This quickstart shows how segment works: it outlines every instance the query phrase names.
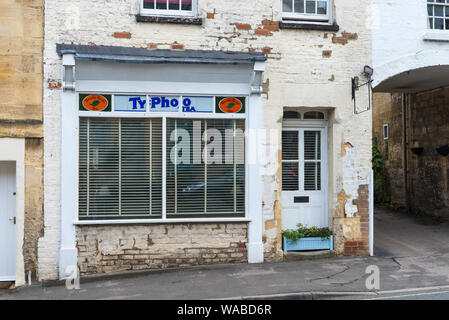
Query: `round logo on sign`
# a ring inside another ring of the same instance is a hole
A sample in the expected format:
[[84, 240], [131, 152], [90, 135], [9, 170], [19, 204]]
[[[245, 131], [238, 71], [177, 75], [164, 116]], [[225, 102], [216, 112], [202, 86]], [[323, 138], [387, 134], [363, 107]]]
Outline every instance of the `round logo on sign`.
[[83, 99], [82, 104], [84, 108], [90, 111], [102, 111], [106, 109], [108, 107], [109, 103], [107, 99], [104, 96], [100, 95], [90, 95]]
[[230, 97], [232, 98], [226, 98], [222, 99], [219, 103], [219, 109], [225, 113], [238, 113], [243, 108], [243, 104], [242, 103], [239, 99]]

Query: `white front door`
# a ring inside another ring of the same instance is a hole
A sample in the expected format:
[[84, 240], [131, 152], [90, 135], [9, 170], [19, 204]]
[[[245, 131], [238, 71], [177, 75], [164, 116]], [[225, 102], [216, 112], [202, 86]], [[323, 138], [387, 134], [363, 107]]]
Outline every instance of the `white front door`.
[[282, 135], [282, 209], [283, 230], [288, 229], [297, 229], [296, 225], [299, 223], [309, 227], [328, 227], [327, 196], [327, 140], [325, 128], [284, 128]]
[[16, 189], [16, 177], [15, 162], [0, 162], [0, 281], [15, 281], [16, 265], [16, 225], [15, 227], [16, 205], [15, 195]]

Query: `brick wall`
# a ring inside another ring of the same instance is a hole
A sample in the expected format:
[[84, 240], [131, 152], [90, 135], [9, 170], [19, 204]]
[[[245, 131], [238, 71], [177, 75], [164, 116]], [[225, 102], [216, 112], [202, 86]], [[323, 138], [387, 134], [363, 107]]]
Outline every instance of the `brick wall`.
[[[438, 154], [436, 149], [449, 143], [449, 87], [426, 92], [408, 95], [409, 102], [407, 106], [407, 127], [408, 133], [407, 137], [408, 145], [407, 151], [408, 163], [409, 197], [412, 211], [433, 215], [449, 217], [449, 158]], [[400, 206], [405, 205], [405, 191], [403, 169], [403, 136], [402, 113], [402, 98], [400, 94], [374, 94], [374, 132], [378, 142], [379, 149], [383, 155], [388, 177], [389, 187], [393, 204]], [[387, 142], [383, 140], [382, 127], [384, 123], [390, 124], [390, 138]], [[413, 146], [419, 146], [424, 148], [424, 153], [419, 156], [410, 151]]]
[[[387, 185], [387, 189], [390, 195], [392, 203], [395, 207], [405, 207], [405, 201], [404, 175], [403, 166], [403, 134], [402, 111], [402, 95], [397, 93], [393, 94], [387, 93], [375, 93], [373, 101], [373, 131], [377, 146], [382, 155], [386, 171]], [[389, 124], [389, 139], [384, 141], [383, 132], [383, 124]]]
[[77, 245], [79, 253], [78, 260], [81, 274], [88, 274], [147, 269], [156, 269], [176, 267], [184, 267], [207, 264], [247, 263], [247, 223], [220, 223], [218, 224], [174, 224], [152, 225], [106, 226], [83, 226], [77, 228]]

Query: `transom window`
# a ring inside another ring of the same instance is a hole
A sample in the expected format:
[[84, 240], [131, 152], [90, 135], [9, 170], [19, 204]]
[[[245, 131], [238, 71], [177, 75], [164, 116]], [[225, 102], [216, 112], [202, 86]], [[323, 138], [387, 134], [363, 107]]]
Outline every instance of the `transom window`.
[[156, 15], [173, 16], [193, 16], [196, 11], [196, 0], [142, 0], [142, 4], [141, 11], [142, 14]]
[[428, 20], [428, 26], [430, 29], [441, 30], [449, 30], [449, 0], [427, 0]]
[[283, 0], [283, 19], [288, 20], [309, 20], [325, 22], [329, 21], [330, 17], [330, 0]]

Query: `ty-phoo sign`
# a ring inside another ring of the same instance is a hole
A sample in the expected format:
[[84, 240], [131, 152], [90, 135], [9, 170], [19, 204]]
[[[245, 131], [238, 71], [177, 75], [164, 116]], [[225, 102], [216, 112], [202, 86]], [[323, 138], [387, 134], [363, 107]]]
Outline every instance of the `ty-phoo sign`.
[[79, 110], [82, 111], [87, 111], [106, 112], [110, 112], [112, 108], [111, 107], [111, 95], [87, 94], [80, 94], [79, 97]]

